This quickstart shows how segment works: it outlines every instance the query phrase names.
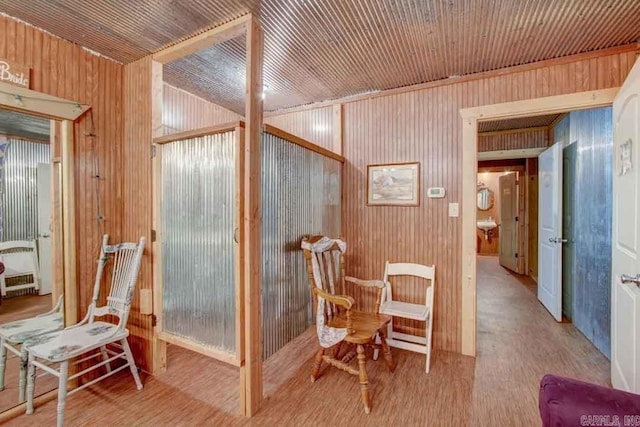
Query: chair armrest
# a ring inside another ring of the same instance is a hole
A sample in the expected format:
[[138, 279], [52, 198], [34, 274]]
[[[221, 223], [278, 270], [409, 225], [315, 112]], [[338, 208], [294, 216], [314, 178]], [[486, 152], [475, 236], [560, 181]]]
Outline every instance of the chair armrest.
[[363, 280], [348, 276], [346, 276], [345, 279], [346, 282], [350, 282], [360, 286], [367, 287], [371, 287], [376, 288], [383, 289], [385, 286], [384, 282], [380, 280]]
[[315, 294], [332, 303], [336, 304], [349, 310], [355, 304], [355, 300], [351, 297], [346, 295], [333, 295], [326, 292], [318, 288], [314, 288], [313, 290]]

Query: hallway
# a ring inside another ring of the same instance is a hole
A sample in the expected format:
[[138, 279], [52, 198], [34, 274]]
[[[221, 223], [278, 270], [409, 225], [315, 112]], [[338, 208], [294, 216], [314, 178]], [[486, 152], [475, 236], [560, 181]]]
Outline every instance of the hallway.
[[539, 381], [547, 372], [604, 385], [610, 385], [610, 362], [570, 322], [557, 323], [537, 299], [537, 284], [529, 277], [515, 275], [499, 265], [498, 258], [490, 256], [478, 256], [477, 261], [478, 280], [477, 287], [478, 344], [471, 420], [473, 425], [497, 425], [507, 420], [518, 421], [518, 425], [539, 425], [538, 404]]

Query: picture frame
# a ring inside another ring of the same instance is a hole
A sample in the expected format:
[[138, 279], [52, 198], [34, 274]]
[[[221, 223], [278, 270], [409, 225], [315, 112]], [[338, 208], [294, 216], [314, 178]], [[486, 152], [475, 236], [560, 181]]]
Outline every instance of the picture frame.
[[367, 165], [367, 206], [396, 206], [415, 207], [420, 206], [420, 181], [421, 179], [419, 162], [410, 162], [408, 163], [399, 163], [377, 164]]

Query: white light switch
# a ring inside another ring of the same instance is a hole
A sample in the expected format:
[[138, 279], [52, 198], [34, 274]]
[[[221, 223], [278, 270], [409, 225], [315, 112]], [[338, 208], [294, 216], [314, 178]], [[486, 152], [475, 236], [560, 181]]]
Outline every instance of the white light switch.
[[449, 217], [459, 217], [459, 203], [449, 203]]

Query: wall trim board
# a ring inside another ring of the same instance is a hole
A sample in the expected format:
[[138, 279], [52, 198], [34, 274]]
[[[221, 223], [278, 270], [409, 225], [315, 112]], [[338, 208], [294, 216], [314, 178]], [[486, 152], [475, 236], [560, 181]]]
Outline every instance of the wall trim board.
[[534, 127], [514, 129], [495, 131], [479, 132], [478, 135], [481, 136], [486, 136], [505, 135], [525, 133], [529, 132], [548, 131], [549, 127], [547, 126], [537, 126], [539, 127]]
[[484, 161], [478, 159], [478, 172], [502, 172], [514, 170], [520, 167], [524, 170], [526, 163], [526, 159], [522, 158], [515, 159], [495, 160]]
[[508, 159], [516, 159], [537, 157], [548, 148], [546, 147], [542, 147], [540, 148], [523, 149], [515, 150], [504, 150], [496, 151], [478, 152], [477, 157], [479, 161], [497, 160]]
[[74, 121], [91, 108], [89, 105], [79, 103], [79, 102], [57, 97], [33, 90], [4, 83], [0, 83], [0, 105], [7, 109], [25, 112], [30, 114], [48, 118], [55, 118], [61, 120], [67, 120]]
[[[0, 413], [0, 425], [6, 422], [21, 416], [25, 416], [27, 403], [24, 402], [19, 404]], [[34, 406], [39, 407], [43, 405], [48, 402], [55, 400], [58, 396], [58, 388], [56, 388], [38, 396], [34, 397]]]
[[370, 93], [360, 95], [356, 95], [283, 109], [265, 112], [264, 114], [265, 118], [296, 112], [330, 106], [337, 104], [344, 104], [394, 95], [427, 89], [501, 76], [574, 62], [587, 60], [630, 52], [640, 52], [640, 43], [630, 43], [630, 44], [588, 52], [571, 55], [558, 58], [554, 58], [526, 64], [462, 76], [458, 78], [451, 78], [391, 89]]
[[37, 138], [15, 135], [0, 133], [0, 137], [6, 137], [7, 139], [20, 140], [30, 142], [45, 144], [49, 144], [51, 143], [51, 139], [50, 138], [46, 139]]
[[289, 141], [295, 144], [303, 147], [327, 157], [337, 160], [343, 163], [345, 162], [345, 158], [342, 156], [317, 145], [311, 142], [290, 133], [271, 125], [265, 124], [263, 127], [265, 132]]
[[461, 277], [461, 346], [463, 355], [476, 356], [476, 335], [477, 331], [476, 316], [477, 305], [476, 288], [476, 191], [478, 162], [477, 141], [478, 122], [495, 119], [524, 117], [544, 113], [556, 113], [607, 106], [612, 104], [619, 88], [606, 89], [516, 101], [464, 109], [459, 110], [463, 125], [462, 159], [462, 243], [460, 247], [460, 255], [462, 264]]
[[181, 140], [195, 138], [206, 135], [210, 135], [229, 132], [234, 130], [238, 127], [245, 128], [245, 123], [241, 120], [222, 124], [193, 130], [176, 133], [170, 135], [157, 137], [153, 138], [153, 144], [165, 144]]

